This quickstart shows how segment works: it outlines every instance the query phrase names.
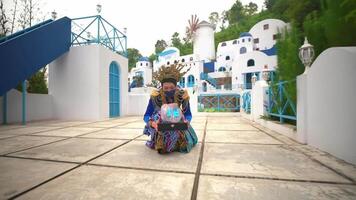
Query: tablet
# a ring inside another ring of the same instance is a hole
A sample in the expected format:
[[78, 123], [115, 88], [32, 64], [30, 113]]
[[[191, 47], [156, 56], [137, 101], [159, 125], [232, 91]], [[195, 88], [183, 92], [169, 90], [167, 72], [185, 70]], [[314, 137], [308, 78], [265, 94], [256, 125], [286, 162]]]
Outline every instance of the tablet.
[[183, 122], [178, 122], [180, 123], [159, 123], [158, 126], [158, 131], [175, 131], [180, 130], [178, 131], [183, 131], [188, 129], [188, 124]]

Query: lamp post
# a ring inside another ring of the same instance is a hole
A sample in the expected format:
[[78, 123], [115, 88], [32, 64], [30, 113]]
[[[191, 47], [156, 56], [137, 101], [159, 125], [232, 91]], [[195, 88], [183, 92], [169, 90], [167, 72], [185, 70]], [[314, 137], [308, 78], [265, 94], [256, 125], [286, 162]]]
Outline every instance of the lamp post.
[[98, 13], [99, 15], [102, 9], [102, 5], [98, 4], [96, 5], [96, 9]]
[[308, 69], [309, 69], [311, 64], [314, 57], [314, 49], [313, 45], [309, 44], [306, 36], [304, 42], [304, 43], [299, 49], [299, 57], [302, 63], [304, 64], [305, 68], [304, 74], [307, 74]]
[[54, 10], [54, 12], [53, 10], [51, 14], [52, 20], [56, 20], [57, 16], [57, 12]]
[[263, 70], [262, 75], [263, 80], [267, 82], [269, 79], [269, 72], [268, 71], [264, 71]]

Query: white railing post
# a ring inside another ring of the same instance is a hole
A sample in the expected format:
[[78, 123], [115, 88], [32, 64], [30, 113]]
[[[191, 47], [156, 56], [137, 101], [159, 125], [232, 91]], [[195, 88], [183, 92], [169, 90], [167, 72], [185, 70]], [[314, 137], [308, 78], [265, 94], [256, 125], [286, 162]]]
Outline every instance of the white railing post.
[[297, 139], [300, 143], [307, 144], [308, 142], [308, 136], [307, 127], [308, 123], [307, 114], [307, 78], [308, 74], [302, 74], [297, 77], [297, 128]]

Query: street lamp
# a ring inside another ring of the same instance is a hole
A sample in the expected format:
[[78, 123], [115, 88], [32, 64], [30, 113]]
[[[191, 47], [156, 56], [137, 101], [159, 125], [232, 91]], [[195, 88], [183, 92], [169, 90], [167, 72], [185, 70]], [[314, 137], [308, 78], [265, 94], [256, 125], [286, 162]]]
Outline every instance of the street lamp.
[[127, 33], [127, 28], [125, 26], [124, 29], [123, 33], [126, 35]]
[[56, 20], [57, 16], [57, 12], [54, 10], [53, 12], [52, 10], [51, 16], [53, 20]]
[[304, 43], [299, 49], [299, 57], [302, 63], [304, 64], [305, 68], [304, 74], [307, 74], [308, 69], [310, 66], [314, 57], [314, 49], [313, 45], [309, 44], [306, 36], [304, 42]]
[[269, 79], [269, 72], [268, 71], [264, 71], [263, 70], [262, 75], [263, 80], [267, 82]]
[[98, 4], [96, 5], [96, 9], [98, 13], [99, 14], [100, 14], [102, 7], [102, 5]]

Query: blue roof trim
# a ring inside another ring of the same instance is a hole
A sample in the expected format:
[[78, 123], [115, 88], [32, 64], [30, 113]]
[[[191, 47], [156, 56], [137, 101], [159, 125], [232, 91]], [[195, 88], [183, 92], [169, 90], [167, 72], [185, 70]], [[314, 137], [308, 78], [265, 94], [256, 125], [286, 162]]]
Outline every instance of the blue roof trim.
[[159, 56], [165, 56], [170, 54], [178, 52], [175, 50], [171, 50], [173, 49], [165, 51], [164, 51], [159, 54]]
[[239, 37], [241, 38], [242, 37], [252, 37], [252, 35], [250, 33], [246, 32], [242, 32]]
[[149, 58], [147, 57], [142, 57], [138, 59], [140, 60], [138, 61], [144, 61], [149, 62]]
[[276, 46], [275, 44], [272, 48], [264, 50], [259, 50], [269, 56], [277, 55], [277, 51]]

